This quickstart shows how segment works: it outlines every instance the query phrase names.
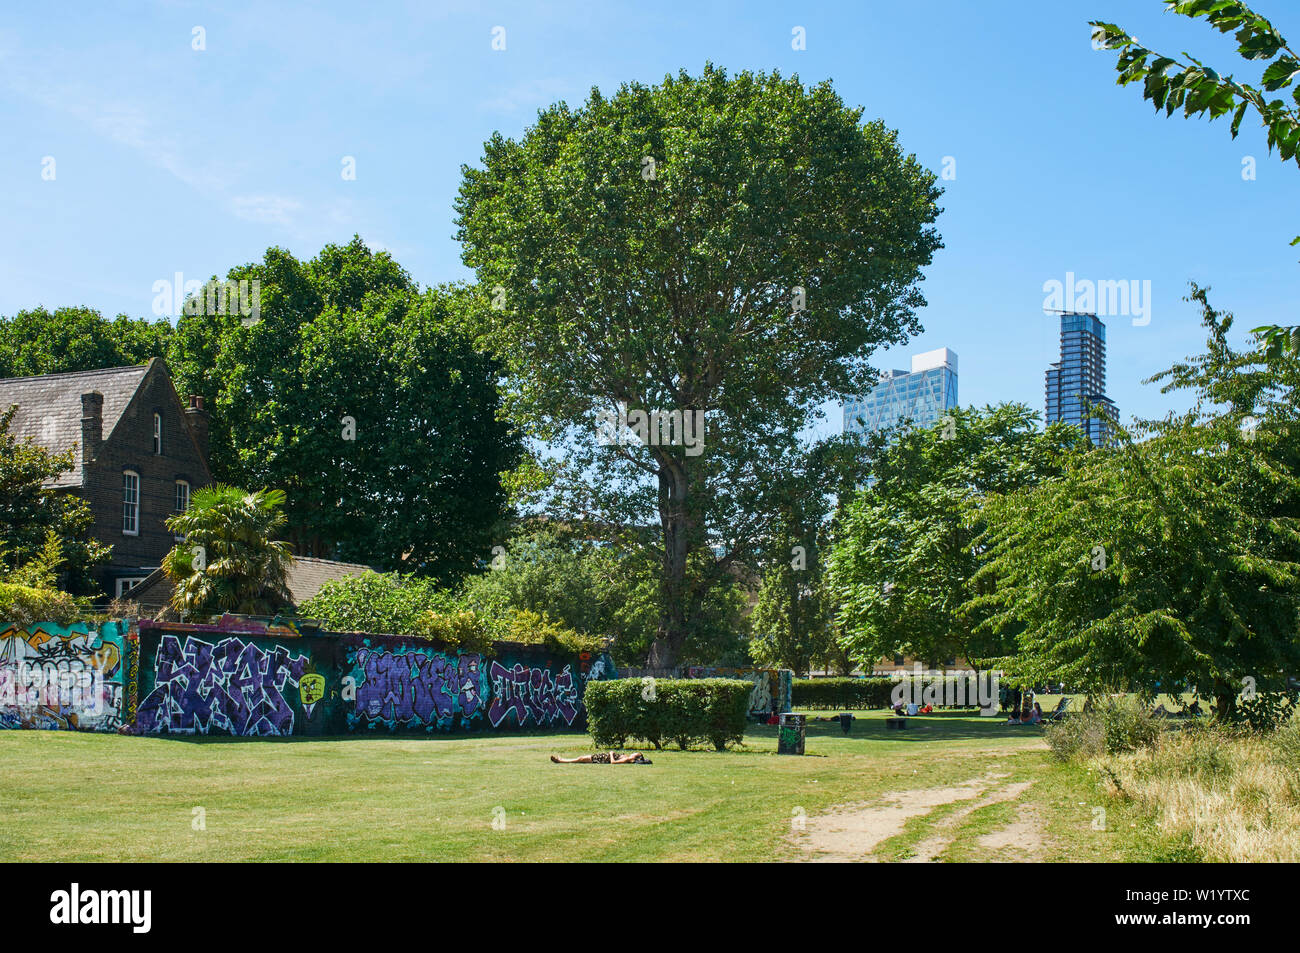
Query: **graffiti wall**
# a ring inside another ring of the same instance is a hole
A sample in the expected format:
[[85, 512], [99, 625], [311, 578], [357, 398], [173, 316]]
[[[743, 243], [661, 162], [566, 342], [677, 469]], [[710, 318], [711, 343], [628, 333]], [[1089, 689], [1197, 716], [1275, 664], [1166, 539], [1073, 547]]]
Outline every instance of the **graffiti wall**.
[[218, 639], [192, 635], [162, 635], [154, 655], [152, 688], [139, 702], [135, 728], [143, 734], [204, 734], [217, 733], [244, 736], [285, 736], [294, 734], [296, 709], [288, 700], [299, 688], [307, 669], [307, 657], [281, 645], [259, 646], [255, 641], [234, 635]]
[[477, 653], [456, 654], [416, 645], [373, 646], [365, 639], [364, 644], [347, 649], [350, 666], [345, 687], [355, 698], [345, 714], [349, 729], [368, 728], [442, 730], [477, 727], [483, 722], [489, 694], [485, 660]]
[[38, 623], [28, 627], [0, 626], [0, 729], [39, 729], [116, 731], [123, 723], [124, 674], [127, 652], [126, 623], [111, 622], [96, 629], [84, 624], [63, 627], [50, 623]]
[[494, 655], [465, 652], [419, 639], [378, 635], [320, 633], [259, 624], [249, 620], [224, 619], [214, 627], [143, 622], [140, 627], [139, 700], [134, 730], [143, 734], [267, 736], [342, 734], [359, 731], [424, 732], [586, 727], [582, 697], [587, 679], [617, 677], [609, 656], [557, 656], [540, 647], [499, 643]]

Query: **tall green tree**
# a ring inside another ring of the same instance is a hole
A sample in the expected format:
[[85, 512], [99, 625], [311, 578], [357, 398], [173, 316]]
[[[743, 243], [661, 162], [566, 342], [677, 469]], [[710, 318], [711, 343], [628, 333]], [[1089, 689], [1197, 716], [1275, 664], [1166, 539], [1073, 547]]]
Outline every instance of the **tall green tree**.
[[17, 408], [0, 408], [0, 575], [40, 560], [52, 535], [59, 545], [59, 562], [63, 585], [71, 592], [90, 594], [95, 591], [92, 569], [109, 558], [112, 548], [96, 541], [92, 536], [93, 516], [87, 503], [79, 497], [52, 486], [53, 481], [74, 466], [72, 450], [56, 454], [27, 440], [19, 440], [11, 428]]
[[218, 483], [194, 492], [189, 509], [167, 518], [167, 527], [184, 539], [163, 558], [162, 569], [173, 585], [172, 609], [200, 617], [226, 613], [269, 614], [284, 608], [290, 602], [285, 578], [293, 555], [289, 544], [277, 538], [287, 524], [283, 512], [285, 496], [282, 490], [247, 491]]
[[[865, 390], [873, 379], [865, 361], [877, 346], [901, 343], [918, 330], [921, 271], [941, 244], [932, 225], [939, 211], [934, 177], [901, 149], [894, 133], [845, 105], [827, 82], [810, 88], [774, 73], [728, 73], [708, 65], [700, 76], [668, 76], [660, 85], [624, 84], [609, 98], [595, 89], [583, 106], [551, 105], [518, 141], [498, 135], [487, 141], [481, 167], [465, 167], [456, 209], [464, 261], [476, 271], [489, 319], [484, 336], [511, 372], [510, 412], [532, 435], [564, 450], [549, 502], [558, 511], [617, 525], [659, 527], [659, 621], [649, 660], [656, 667], [676, 664], [713, 588], [728, 585], [740, 567], [754, 568], [769, 528], [774, 477], [798, 455], [797, 435], [821, 401]], [[623, 411], [704, 414], [703, 446], [644, 433], [629, 443], [628, 431], [603, 425]]]
[[951, 656], [962, 656], [977, 666], [986, 658], [1001, 654], [1001, 643], [980, 630], [980, 615], [967, 602], [980, 591], [976, 576], [986, 557], [976, 542], [983, 530], [979, 506], [986, 494], [1005, 493], [1059, 476], [1087, 443], [1080, 430], [1058, 422], [1038, 431], [1036, 414], [1022, 404], [1002, 404], [995, 407], [955, 409], [932, 427], [906, 430], [872, 463], [868, 484], [843, 509], [830, 562], [830, 580], [847, 646], [859, 664], [869, 668], [882, 657], [898, 653], [936, 662]]
[[987, 631], [1015, 636], [1015, 651], [1001, 662], [1008, 672], [1029, 681], [1063, 679], [1093, 690], [1169, 690], [1181, 685], [1214, 695], [1219, 716], [1231, 718], [1240, 692], [1280, 692], [1300, 666], [1300, 468], [1297, 405], [1300, 365], [1295, 358], [1236, 351], [1227, 343], [1233, 317], [1211, 309], [1205, 291], [1193, 287], [1210, 339], [1207, 353], [1157, 376], [1166, 390], [1191, 389], [1196, 397], [1192, 411], [1138, 424], [1138, 440], [1088, 454], [1058, 479], [989, 498], [981, 509], [989, 558], [977, 577], [981, 591], [971, 610], [986, 613]]
[[463, 289], [418, 289], [387, 253], [373, 253], [356, 238], [347, 246], [327, 246], [316, 259], [304, 264], [282, 249], [270, 249], [261, 263], [230, 270], [228, 279], [260, 281], [260, 319], [255, 323], [238, 314], [182, 316], [172, 351], [172, 369], [180, 387], [207, 397], [211, 411], [212, 468], [218, 479], [245, 485], [274, 485], [286, 490], [287, 536], [300, 554], [349, 560], [453, 581], [478, 567], [489, 554], [509, 502], [500, 477], [518, 462], [519, 440], [499, 417], [498, 366], [476, 350], [464, 325], [470, 304]]
[[[1233, 33], [1238, 44], [1237, 53], [1247, 62], [1267, 64], [1257, 85], [1234, 79], [1184, 52], [1183, 59], [1154, 52], [1117, 24], [1091, 20], [1094, 40], [1101, 48], [1117, 51], [1118, 85], [1142, 82], [1143, 96], [1168, 117], [1181, 108], [1185, 118], [1204, 117], [1214, 120], [1231, 116], [1230, 133], [1234, 140], [1248, 111], [1256, 115], [1267, 132], [1268, 150], [1277, 149], [1282, 160], [1300, 162], [1300, 58], [1273, 23], [1238, 0], [1166, 0], [1165, 9], [1192, 19], [1202, 18], [1220, 33]], [[1272, 354], [1285, 350], [1300, 354], [1300, 325], [1267, 325], [1256, 328]], [[1289, 89], [1293, 105], [1272, 95]], [[1300, 244], [1299, 236], [1291, 244]]]
[[112, 320], [104, 318], [98, 311], [84, 307], [63, 307], [51, 312], [42, 307], [18, 312], [14, 317], [0, 317], [0, 377], [20, 377], [143, 364], [152, 358], [165, 356], [173, 327], [165, 318], [154, 321], [120, 315]]

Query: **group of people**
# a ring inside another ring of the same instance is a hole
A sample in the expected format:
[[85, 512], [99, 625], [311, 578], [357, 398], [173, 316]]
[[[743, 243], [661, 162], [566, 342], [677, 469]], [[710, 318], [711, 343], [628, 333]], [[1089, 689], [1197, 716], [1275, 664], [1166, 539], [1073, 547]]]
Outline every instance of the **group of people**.
[[1013, 708], [1006, 724], [1011, 725], [1029, 725], [1042, 723], [1044, 716], [1040, 705], [1035, 701], [1031, 706], [1026, 698], [1024, 706], [1018, 711]]

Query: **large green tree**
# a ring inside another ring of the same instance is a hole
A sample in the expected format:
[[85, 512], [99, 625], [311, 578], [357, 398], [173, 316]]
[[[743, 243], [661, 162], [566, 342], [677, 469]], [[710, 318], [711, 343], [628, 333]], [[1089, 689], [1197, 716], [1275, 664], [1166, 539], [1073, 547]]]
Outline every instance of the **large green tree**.
[[112, 548], [93, 540], [93, 516], [87, 503], [79, 497], [50, 485], [62, 474], [71, 470], [74, 463], [72, 450], [54, 454], [28, 440], [19, 440], [11, 429], [16, 407], [0, 407], [0, 575], [41, 559], [51, 537], [57, 540], [63, 583], [73, 593], [93, 593], [92, 570], [109, 557]]
[[507, 505], [500, 475], [517, 463], [519, 441], [500, 418], [497, 363], [475, 350], [463, 326], [469, 306], [466, 292], [452, 287], [420, 291], [387, 253], [373, 253], [357, 238], [346, 246], [327, 246], [316, 259], [304, 264], [282, 249], [270, 248], [262, 262], [230, 270], [228, 280], [260, 281], [260, 321], [239, 315], [183, 315], [171, 353], [177, 385], [207, 398], [212, 414], [212, 467], [218, 479], [245, 485], [273, 485], [286, 490], [287, 536], [301, 555], [332, 557], [453, 580], [476, 568], [488, 555]]
[[[845, 105], [827, 82], [811, 87], [773, 73], [728, 73], [708, 65], [700, 76], [668, 76], [660, 85], [624, 84], [611, 97], [594, 90], [583, 106], [550, 105], [518, 141], [495, 135], [486, 145], [481, 167], [465, 167], [456, 209], [465, 262], [477, 272], [488, 318], [486, 339], [511, 371], [509, 409], [531, 434], [565, 451], [548, 501], [558, 511], [621, 526], [658, 526], [659, 622], [649, 661], [658, 667], [676, 663], [711, 592], [754, 564], [771, 531], [773, 479], [798, 456], [797, 435], [820, 402], [867, 389], [873, 378], [865, 362], [875, 347], [903, 342], [918, 329], [921, 271], [938, 247], [935, 177], [902, 150], [894, 133]], [[602, 430], [602, 422], [623, 411], [704, 414], [703, 446], [643, 433], [630, 443], [622, 427]]]
[[1169, 690], [1180, 684], [1215, 696], [1219, 716], [1231, 717], [1239, 692], [1280, 692], [1300, 666], [1300, 477], [1300, 435], [1297, 406], [1300, 364], [1291, 356], [1266, 358], [1258, 351], [1236, 352], [1227, 341], [1233, 318], [1212, 310], [1203, 289], [1193, 288], [1210, 336], [1208, 353], [1159, 375], [1167, 390], [1192, 389], [1196, 398], [1192, 411], [1137, 425], [1138, 440], [1090, 453], [1058, 479], [989, 498], [981, 509], [989, 558], [978, 576], [981, 595], [972, 601], [973, 610], [987, 613], [987, 631], [1015, 636], [1015, 651], [1002, 661], [1006, 671], [1029, 682], [1063, 679], [1093, 690]]
[[1003, 404], [995, 407], [955, 409], [933, 427], [904, 430], [871, 464], [868, 483], [842, 510], [830, 562], [830, 580], [846, 645], [859, 663], [868, 669], [882, 657], [898, 653], [935, 661], [959, 655], [975, 664], [1000, 653], [1000, 642], [980, 632], [980, 615], [966, 604], [980, 590], [975, 578], [986, 556], [976, 542], [983, 529], [978, 507], [985, 496], [1036, 484], [1061, 474], [1087, 443], [1079, 430], [1059, 422], [1040, 432], [1035, 414], [1023, 404]]
[[152, 358], [165, 356], [173, 327], [165, 318], [154, 321], [119, 316], [111, 321], [97, 311], [84, 307], [61, 307], [52, 312], [42, 307], [18, 312], [14, 317], [0, 317], [0, 377], [20, 377], [143, 364]]

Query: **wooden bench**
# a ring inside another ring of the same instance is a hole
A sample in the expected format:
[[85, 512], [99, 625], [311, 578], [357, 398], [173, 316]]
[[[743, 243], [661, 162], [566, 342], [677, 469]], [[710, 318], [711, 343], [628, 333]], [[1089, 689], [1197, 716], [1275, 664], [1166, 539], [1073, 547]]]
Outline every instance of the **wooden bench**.
[[907, 719], [900, 717], [886, 718], [886, 729], [905, 729], [907, 724]]

